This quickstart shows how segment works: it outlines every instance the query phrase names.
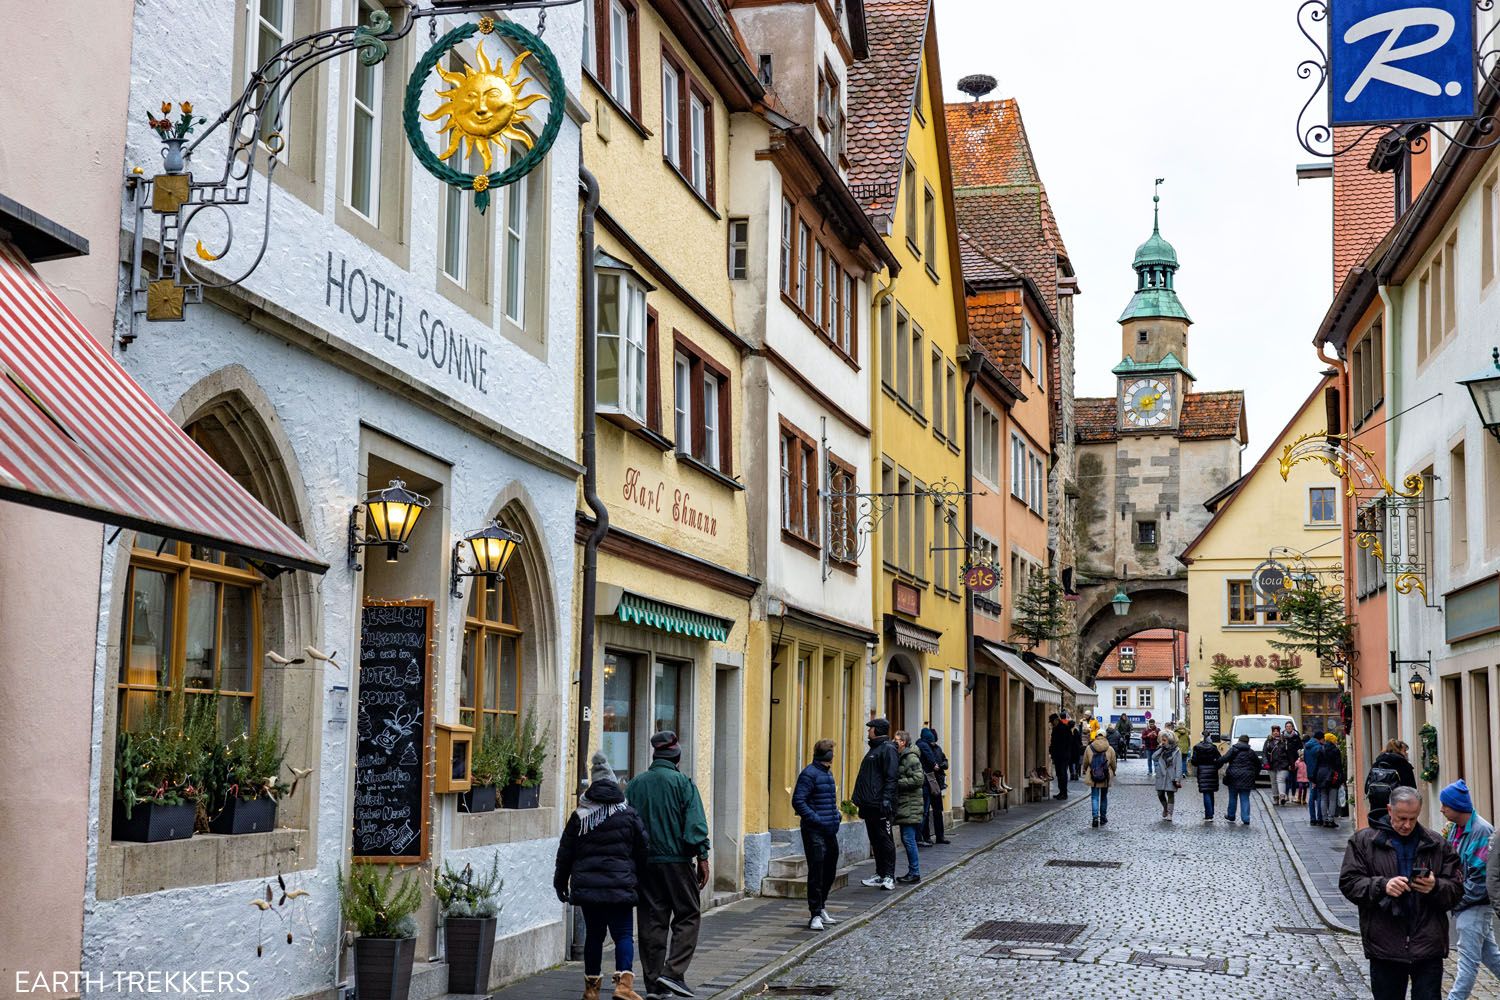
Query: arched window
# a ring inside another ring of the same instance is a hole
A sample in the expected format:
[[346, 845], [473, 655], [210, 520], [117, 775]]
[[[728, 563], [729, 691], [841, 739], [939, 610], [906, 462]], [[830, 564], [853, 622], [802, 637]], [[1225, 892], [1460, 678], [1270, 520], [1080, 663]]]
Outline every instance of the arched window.
[[460, 722], [475, 727], [476, 750], [487, 736], [501, 732], [502, 719], [518, 724], [522, 701], [522, 632], [517, 619], [512, 585], [503, 579], [493, 581], [476, 576], [470, 583], [470, 593], [466, 613], [460, 683]]
[[[175, 691], [216, 698], [221, 726], [247, 725], [257, 717], [263, 649], [262, 609], [266, 577], [239, 557], [201, 546], [140, 532], [136, 537], [130, 555], [121, 638], [122, 652], [117, 683], [119, 728], [126, 731], [143, 723], [159, 697]], [[243, 461], [239, 455], [225, 453], [224, 425], [211, 416], [188, 428], [189, 435], [220, 465], [234, 475]]]

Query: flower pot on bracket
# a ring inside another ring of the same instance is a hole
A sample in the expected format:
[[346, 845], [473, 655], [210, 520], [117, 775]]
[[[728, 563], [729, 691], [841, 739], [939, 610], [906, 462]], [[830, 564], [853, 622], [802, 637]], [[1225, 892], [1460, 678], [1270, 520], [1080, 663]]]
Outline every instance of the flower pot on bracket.
[[138, 802], [127, 818], [124, 804], [115, 802], [111, 834], [114, 840], [150, 843], [191, 838], [193, 834], [196, 814], [196, 803], [190, 802], [174, 805], [165, 805], [152, 802]]
[[269, 831], [275, 828], [278, 802], [267, 794], [255, 799], [230, 798], [219, 813], [210, 822], [210, 829], [213, 833], [234, 835]]
[[534, 809], [539, 807], [539, 799], [540, 785], [533, 785], [525, 786], [517, 784], [505, 786], [501, 794], [502, 806], [507, 809]]
[[497, 789], [492, 785], [486, 786], [475, 786], [466, 792], [460, 793], [458, 807], [459, 813], [482, 813], [495, 811], [497, 803]]
[[449, 978], [448, 989], [451, 994], [480, 994], [488, 992], [490, 971], [498, 922], [497, 917], [447, 917], [445, 927]]
[[415, 948], [415, 938], [373, 938], [360, 936], [355, 941], [355, 971], [358, 1000], [408, 1000], [410, 989]]

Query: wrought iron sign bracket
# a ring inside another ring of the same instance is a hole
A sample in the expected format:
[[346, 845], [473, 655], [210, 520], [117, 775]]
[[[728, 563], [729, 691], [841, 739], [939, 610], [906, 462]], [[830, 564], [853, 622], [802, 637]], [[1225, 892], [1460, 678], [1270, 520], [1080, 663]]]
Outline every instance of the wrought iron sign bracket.
[[[169, 154], [167, 171], [150, 177], [139, 167], [128, 170], [124, 180], [127, 204], [134, 217], [126, 328], [118, 338], [123, 349], [136, 339], [138, 320], [183, 321], [187, 305], [202, 303], [205, 290], [238, 286], [256, 270], [268, 251], [275, 173], [285, 148], [285, 114], [290, 90], [320, 65], [352, 51], [367, 66], [382, 62], [391, 44], [409, 35], [419, 20], [428, 19], [435, 37], [438, 17], [479, 15], [482, 31], [496, 30], [495, 13], [539, 9], [538, 35], [544, 31], [548, 9], [576, 4], [579, 0], [431, 0], [433, 6], [421, 7], [416, 0], [400, 0], [390, 7], [373, 10], [367, 24], [335, 27], [292, 39], [268, 57], [249, 78], [242, 93], [206, 129], [188, 141], [195, 127], [189, 103], [182, 110], [192, 124], [175, 132], [159, 130]], [[251, 206], [258, 159], [264, 151], [266, 188], [257, 244], [247, 262], [235, 264], [238, 273], [227, 276], [207, 267], [234, 249], [236, 218], [256, 219], [237, 210]], [[223, 127], [228, 126], [222, 173], [215, 179], [199, 180], [188, 170], [193, 154]], [[145, 239], [150, 214], [157, 217], [153, 267], [146, 264]], [[486, 174], [463, 178], [482, 202], [494, 179]], [[219, 218], [223, 232], [199, 237], [192, 229], [201, 218]], [[561, 106], [552, 108], [543, 136], [548, 146], [564, 113]], [[551, 80], [549, 97], [561, 93], [561, 80]], [[494, 185], [510, 182], [503, 171]], [[511, 34], [530, 34], [513, 27]]]
[[[880, 523], [894, 508], [899, 499], [908, 497], [918, 500], [925, 499], [941, 503], [945, 523], [952, 527], [958, 524], [956, 502], [960, 499], [967, 499], [977, 495], [946, 479], [918, 490], [891, 492], [863, 492], [855, 490], [820, 489], [819, 493], [827, 516], [829, 543], [849, 537], [851, 527], [854, 540], [854, 551], [845, 554], [857, 561], [867, 549], [870, 538]], [[822, 579], [827, 580], [830, 572], [826, 558]], [[961, 547], [969, 551], [970, 545]]]

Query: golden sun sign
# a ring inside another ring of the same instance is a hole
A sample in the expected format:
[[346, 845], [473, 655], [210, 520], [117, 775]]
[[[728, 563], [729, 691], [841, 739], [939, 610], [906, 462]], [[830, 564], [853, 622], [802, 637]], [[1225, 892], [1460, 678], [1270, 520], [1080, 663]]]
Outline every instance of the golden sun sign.
[[436, 70], [452, 89], [435, 91], [444, 101], [433, 113], [422, 116], [433, 121], [446, 115], [448, 121], [439, 128], [439, 133], [449, 133], [450, 143], [440, 158], [446, 160], [462, 148], [464, 158], [478, 150], [486, 174], [492, 170], [491, 142], [499, 147], [502, 160], [507, 139], [524, 144], [530, 150], [534, 139], [520, 126], [534, 119], [524, 111], [534, 103], [546, 99], [543, 94], [521, 95], [521, 91], [531, 78], [518, 79], [522, 63], [532, 53], [524, 50], [506, 71], [501, 64], [490, 64], [481, 42], [476, 50], [478, 70], [465, 62], [461, 72], [454, 72], [437, 65]]

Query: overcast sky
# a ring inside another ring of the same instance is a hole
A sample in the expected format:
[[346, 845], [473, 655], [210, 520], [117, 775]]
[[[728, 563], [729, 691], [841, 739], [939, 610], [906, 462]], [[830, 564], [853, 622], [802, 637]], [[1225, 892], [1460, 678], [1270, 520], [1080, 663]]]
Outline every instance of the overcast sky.
[[1313, 52], [1296, 28], [1296, 0], [1227, 4], [1190, 0], [1078, 0], [1040, 3], [1015, 0], [936, 0], [938, 35], [947, 100], [968, 100], [955, 85], [966, 73], [989, 73], [1000, 81], [991, 98], [1017, 97], [1034, 151], [1083, 291], [1076, 306], [1078, 395], [1114, 395], [1117, 383], [1110, 371], [1121, 357], [1118, 318], [1134, 291], [1133, 252], [1150, 235], [1152, 181], [1162, 176], [1162, 231], [1182, 260], [1176, 289], [1194, 322], [1189, 341], [1189, 361], [1198, 390], [1245, 389], [1250, 431], [1245, 469], [1260, 456], [1306, 397], [1322, 369], [1310, 341], [1331, 299], [1331, 180], [1296, 181], [1295, 165], [1313, 160], [1295, 141], [1295, 122], [1310, 85], [1296, 76], [1297, 62]]

